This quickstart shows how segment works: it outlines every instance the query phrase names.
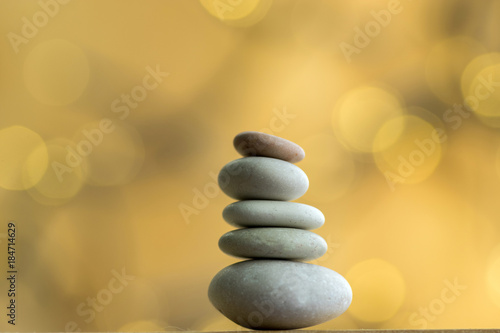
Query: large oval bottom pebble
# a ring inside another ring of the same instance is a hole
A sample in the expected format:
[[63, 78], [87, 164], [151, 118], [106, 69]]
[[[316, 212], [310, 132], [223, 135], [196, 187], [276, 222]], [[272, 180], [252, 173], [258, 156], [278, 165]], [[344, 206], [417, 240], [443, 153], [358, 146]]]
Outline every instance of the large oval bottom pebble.
[[227, 267], [220, 271], [213, 279], [209, 287], [208, 296], [214, 306], [229, 319], [242, 326], [253, 329], [296, 329], [316, 325], [332, 319], [346, 311], [352, 301], [352, 290], [347, 281], [339, 274], [327, 268], [311, 264], [284, 260], [247, 260]]

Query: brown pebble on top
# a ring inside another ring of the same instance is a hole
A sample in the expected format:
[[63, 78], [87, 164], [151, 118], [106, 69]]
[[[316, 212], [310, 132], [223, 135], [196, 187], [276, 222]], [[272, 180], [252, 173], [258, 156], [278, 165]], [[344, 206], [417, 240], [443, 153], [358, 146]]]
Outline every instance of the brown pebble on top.
[[305, 156], [304, 150], [298, 145], [285, 139], [272, 135], [260, 132], [252, 131], [248, 131], [237, 134], [233, 142], [235, 150], [243, 156], [261, 156], [275, 158], [294, 163], [301, 161]]

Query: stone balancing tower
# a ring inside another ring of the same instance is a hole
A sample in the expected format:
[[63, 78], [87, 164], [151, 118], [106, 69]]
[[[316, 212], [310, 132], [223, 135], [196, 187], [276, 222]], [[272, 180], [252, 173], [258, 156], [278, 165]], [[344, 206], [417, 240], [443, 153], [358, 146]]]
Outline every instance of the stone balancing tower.
[[303, 328], [319, 324], [334, 318], [346, 311], [352, 301], [352, 292], [349, 284], [341, 275], [327, 268], [303, 262], [318, 258], [326, 253], [327, 245], [323, 238], [309, 230], [322, 226], [325, 219], [319, 210], [311, 206], [290, 201], [300, 198], [307, 190], [309, 183], [307, 176], [301, 169], [293, 164], [303, 159], [306, 155], [301, 147], [285, 139], [259, 132], [244, 132], [237, 135], [234, 140], [235, 149], [244, 157], [230, 162], [223, 167], [218, 176], [219, 187], [229, 196], [239, 201], [230, 204], [222, 211], [225, 221], [238, 228], [223, 235], [219, 241], [219, 248], [228, 255], [249, 259], [224, 268], [212, 279], [208, 292], [211, 303], [225, 316], [239, 325], [253, 329], [267, 329], [278, 330]]

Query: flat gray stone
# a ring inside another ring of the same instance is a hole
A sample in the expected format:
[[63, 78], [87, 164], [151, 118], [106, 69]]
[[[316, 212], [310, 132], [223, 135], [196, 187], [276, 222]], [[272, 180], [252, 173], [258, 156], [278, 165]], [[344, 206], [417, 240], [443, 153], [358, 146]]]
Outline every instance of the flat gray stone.
[[262, 156], [280, 159], [293, 163], [298, 162], [305, 157], [305, 152], [300, 146], [288, 140], [272, 135], [260, 132], [251, 131], [247, 131], [238, 134], [234, 139], [233, 143], [236, 150], [243, 156]]
[[263, 200], [245, 200], [236, 202], [230, 204], [224, 209], [222, 214], [225, 221], [234, 226], [239, 227], [286, 227], [312, 230], [320, 227], [325, 223], [325, 218], [322, 212], [317, 208], [301, 203], [283, 201]]
[[209, 287], [208, 294], [210, 301], [221, 313], [234, 322], [242, 326], [253, 329], [268, 329], [279, 330], [303, 328], [319, 324], [335, 318], [347, 310], [352, 300], [352, 290], [347, 281], [339, 274], [327, 268], [311, 264], [285, 260], [247, 260], [227, 267], [220, 271], [213, 279]]
[[237, 200], [262, 199], [271, 200], [281, 200], [285, 201], [294, 200], [302, 196], [307, 190], [309, 185], [309, 181], [305, 173], [298, 167], [291, 163], [278, 159], [266, 157], [245, 157], [230, 162], [223, 167], [220, 172], [218, 178], [219, 185], [225, 194]]
[[328, 247], [326, 241], [320, 236], [310, 231], [291, 228], [281, 228], [268, 227], [264, 228], [247, 228], [230, 231], [222, 236], [219, 241], [219, 247], [224, 253], [238, 257], [249, 258], [268, 258], [279, 259], [302, 260], [311, 260], [316, 259], [322, 256], [326, 253]]

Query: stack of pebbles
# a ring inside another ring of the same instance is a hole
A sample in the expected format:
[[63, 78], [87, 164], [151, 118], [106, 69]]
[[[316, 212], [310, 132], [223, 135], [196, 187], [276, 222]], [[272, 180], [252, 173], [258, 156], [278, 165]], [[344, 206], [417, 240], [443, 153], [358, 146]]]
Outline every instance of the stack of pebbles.
[[285, 139], [258, 132], [242, 132], [233, 139], [236, 150], [245, 157], [233, 161], [224, 166], [219, 174], [219, 186], [229, 196], [240, 201], [228, 205], [223, 212], [224, 219], [230, 224], [240, 228], [226, 233], [220, 238], [219, 246], [222, 251], [230, 255], [249, 259], [224, 268], [212, 280], [208, 293], [211, 302], [221, 313], [239, 325], [254, 329], [295, 329], [316, 325], [339, 316], [349, 307], [353, 294], [348, 283], [341, 275], [327, 268], [303, 262], [321, 257], [327, 250], [327, 245], [323, 238], [308, 230], [323, 226], [324, 216], [318, 209], [301, 203], [289, 202], [300, 197], [307, 191], [309, 182], [305, 173], [292, 163], [299, 162], [306, 155], [301, 147]]

